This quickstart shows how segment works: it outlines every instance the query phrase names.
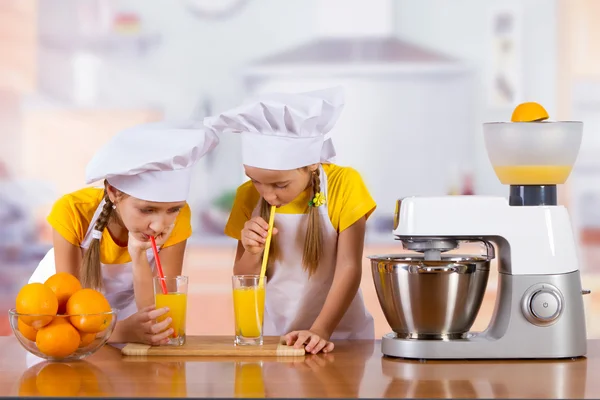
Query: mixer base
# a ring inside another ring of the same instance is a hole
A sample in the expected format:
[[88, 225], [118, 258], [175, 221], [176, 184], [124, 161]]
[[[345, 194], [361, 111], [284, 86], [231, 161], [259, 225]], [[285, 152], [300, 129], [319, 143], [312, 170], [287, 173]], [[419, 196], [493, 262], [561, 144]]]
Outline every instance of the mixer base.
[[432, 340], [448, 340], [461, 339], [465, 337], [465, 334], [415, 334], [417, 333], [410, 334], [400, 335], [396, 333], [396, 338], [403, 339], [409, 339]]
[[538, 354], [524, 352], [519, 354], [511, 351], [505, 351], [497, 346], [488, 339], [478, 338], [476, 334], [472, 338], [466, 339], [440, 340], [399, 339], [394, 332], [383, 335], [381, 348], [383, 355], [389, 357], [408, 359], [427, 360], [443, 359], [447, 360], [492, 359], [575, 359], [585, 356], [585, 349], [579, 354], [560, 354], [560, 351], [541, 352]]

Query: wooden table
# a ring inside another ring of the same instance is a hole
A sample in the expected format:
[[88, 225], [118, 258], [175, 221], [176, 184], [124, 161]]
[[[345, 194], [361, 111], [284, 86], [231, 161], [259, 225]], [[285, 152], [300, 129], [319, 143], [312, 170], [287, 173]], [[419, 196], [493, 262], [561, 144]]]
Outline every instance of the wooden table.
[[122, 357], [118, 349], [107, 346], [86, 360], [67, 364], [42, 362], [28, 355], [14, 337], [0, 337], [0, 396], [22, 395], [152, 397], [307, 397], [389, 397], [518, 398], [600, 398], [600, 340], [589, 340], [588, 357], [574, 360], [546, 361], [483, 361], [423, 362], [386, 358], [380, 352], [380, 342], [362, 341], [338, 342], [335, 351], [328, 355], [307, 356], [299, 359], [253, 358], [182, 358], [170, 357], [136, 358]]

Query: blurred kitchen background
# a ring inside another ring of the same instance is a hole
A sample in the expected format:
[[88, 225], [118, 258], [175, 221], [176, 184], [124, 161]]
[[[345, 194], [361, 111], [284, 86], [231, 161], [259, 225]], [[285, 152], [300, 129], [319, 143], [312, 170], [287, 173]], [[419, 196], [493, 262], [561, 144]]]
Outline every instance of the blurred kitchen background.
[[[396, 199], [405, 195], [507, 195], [507, 188], [499, 183], [488, 161], [482, 139], [482, 122], [509, 120], [514, 107], [525, 100], [541, 102], [553, 119], [576, 119], [585, 121], [584, 140], [578, 162], [567, 184], [560, 189], [560, 201], [569, 207], [579, 241], [584, 287], [593, 290], [585, 299], [589, 338], [600, 338], [600, 49], [599, 0], [11, 0], [0, 0], [0, 308], [5, 312], [51, 244], [51, 230], [45, 218], [54, 200], [83, 186], [85, 165], [97, 148], [120, 129], [143, 122], [169, 118], [198, 118], [236, 105], [248, 95], [266, 90], [303, 91], [339, 84], [346, 88], [347, 106], [333, 132], [339, 163], [359, 169], [379, 206], [369, 223], [365, 255], [396, 251], [390, 228]], [[194, 234], [188, 246], [184, 271], [190, 278], [189, 334], [234, 334], [230, 276], [236, 243], [222, 234], [236, 187], [244, 181], [237, 137], [225, 137], [218, 148], [198, 165], [191, 198]], [[375, 315], [378, 336], [390, 330], [378, 305], [368, 263], [365, 258], [362, 285], [369, 310]], [[475, 329], [483, 329], [491, 317], [497, 279], [493, 273]], [[0, 334], [11, 334], [7, 316], [0, 319]]]

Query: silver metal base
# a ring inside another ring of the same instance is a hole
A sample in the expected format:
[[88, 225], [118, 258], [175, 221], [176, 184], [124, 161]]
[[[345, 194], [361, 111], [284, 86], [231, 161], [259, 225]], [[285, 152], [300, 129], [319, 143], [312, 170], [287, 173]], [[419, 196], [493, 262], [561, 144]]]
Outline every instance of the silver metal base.
[[[394, 333], [385, 334], [382, 339], [382, 353], [387, 356], [415, 359], [546, 359], [573, 358], [585, 356], [587, 349], [587, 338], [580, 275], [577, 271], [572, 273], [556, 275], [517, 275], [499, 274], [499, 284], [495, 310], [489, 326], [485, 331], [478, 333], [471, 332], [462, 339], [427, 340], [400, 338]], [[524, 296], [531, 295], [531, 287], [549, 285], [559, 290], [563, 302], [560, 315], [551, 323], [533, 323], [531, 317], [524, 310]]]
[[431, 340], [447, 340], [460, 339], [464, 338], [466, 334], [416, 334], [418, 333], [411, 334], [401, 335], [395, 332], [394, 333], [395, 337], [399, 339], [408, 339]]

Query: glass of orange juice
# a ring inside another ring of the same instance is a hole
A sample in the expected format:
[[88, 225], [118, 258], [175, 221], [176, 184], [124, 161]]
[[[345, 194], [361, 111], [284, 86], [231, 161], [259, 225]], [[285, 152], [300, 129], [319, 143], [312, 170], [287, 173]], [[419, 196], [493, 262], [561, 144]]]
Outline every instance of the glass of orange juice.
[[[169, 317], [173, 318], [170, 327], [175, 331], [169, 339], [168, 345], [180, 346], [184, 344], [186, 339], [186, 320], [187, 306], [188, 276], [181, 276], [165, 277], [155, 276], [154, 280], [155, 308], [169, 307], [169, 312], [159, 317], [157, 320], [159, 322]], [[164, 291], [164, 286], [166, 289], [166, 294]]]
[[265, 276], [261, 285], [259, 275], [234, 275], [232, 278], [233, 290], [233, 298], [235, 322], [235, 345], [263, 345], [263, 322], [265, 298], [265, 287], [267, 278]]

